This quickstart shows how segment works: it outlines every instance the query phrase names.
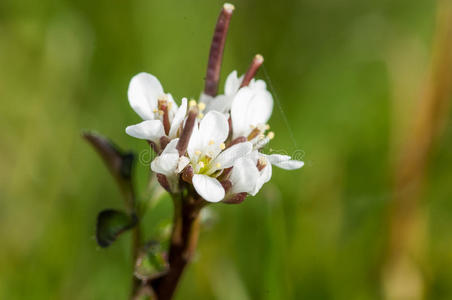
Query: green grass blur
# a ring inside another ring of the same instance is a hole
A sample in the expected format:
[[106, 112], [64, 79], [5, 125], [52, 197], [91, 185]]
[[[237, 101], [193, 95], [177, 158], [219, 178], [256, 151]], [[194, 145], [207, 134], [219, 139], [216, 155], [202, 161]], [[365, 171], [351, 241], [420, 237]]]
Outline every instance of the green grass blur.
[[[381, 299], [380, 266], [383, 259], [388, 205], [391, 200], [391, 166], [398, 141], [419, 97], [429, 64], [435, 23], [435, 0], [300, 0], [262, 1], [236, 1], [223, 62], [222, 81], [231, 70], [245, 71], [255, 53], [265, 56], [265, 67], [257, 76], [272, 83], [276, 104], [270, 124], [276, 135], [271, 148], [289, 153], [303, 150], [305, 167], [297, 171], [274, 170], [273, 180], [255, 197], [250, 197], [240, 205], [217, 205], [211, 209], [216, 220], [202, 232], [196, 259], [184, 275], [176, 299]], [[80, 137], [81, 129], [93, 129], [109, 137], [122, 147], [139, 152], [148, 148], [146, 144], [125, 134], [124, 126], [137, 123], [139, 118], [128, 105], [126, 94], [129, 81], [134, 74], [143, 71], [155, 74], [178, 101], [184, 96], [197, 98], [202, 89], [210, 41], [222, 1], [78, 0], [1, 0], [0, 8], [0, 299], [126, 299], [130, 284], [130, 234], [123, 235], [109, 249], [99, 249], [93, 237], [96, 214], [104, 208], [122, 208], [122, 201], [113, 180], [97, 155]], [[431, 158], [422, 208], [428, 219], [422, 270], [427, 280], [427, 299], [452, 299], [452, 150], [452, 129], [450, 121]], [[148, 166], [139, 163], [136, 169], [139, 188], [145, 188]], [[171, 212], [168, 205], [152, 215], [157, 221], [170, 218]]]

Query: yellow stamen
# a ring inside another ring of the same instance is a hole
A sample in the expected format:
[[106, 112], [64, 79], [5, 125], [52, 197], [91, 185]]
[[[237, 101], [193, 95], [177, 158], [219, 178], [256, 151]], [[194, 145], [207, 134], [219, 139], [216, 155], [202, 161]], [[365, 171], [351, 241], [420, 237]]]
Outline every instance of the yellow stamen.
[[198, 166], [201, 168], [204, 168], [204, 164], [201, 160], [201, 162], [198, 162]]
[[219, 147], [220, 147], [221, 150], [224, 150], [226, 146], [225, 145], [224, 143], [221, 143]]
[[218, 168], [221, 168], [221, 164], [220, 163], [216, 163], [215, 167], [216, 165], [216, 168], [220, 169]]
[[158, 111], [159, 115], [163, 115], [164, 113], [164, 111], [162, 110], [160, 110]]
[[275, 133], [272, 131], [268, 133], [267, 136], [270, 140], [274, 138], [275, 137]]
[[212, 140], [210, 140], [209, 143], [209, 145], [213, 145], [215, 142]]
[[189, 107], [193, 107], [197, 105], [197, 104], [196, 100], [193, 100], [193, 99], [189, 101]]
[[195, 155], [199, 156], [200, 154], [201, 156], [201, 151], [200, 150], [196, 150], [195, 153]]
[[199, 119], [201, 119], [205, 116], [204, 115], [203, 113], [199, 113], [198, 116]]
[[205, 109], [206, 107], [205, 103], [201, 102], [202, 103], [198, 103], [198, 109], [201, 111]]
[[265, 130], [269, 130], [270, 129], [270, 125], [268, 124], [265, 125]]
[[153, 112], [156, 113], [158, 112], [158, 109], [154, 109]]

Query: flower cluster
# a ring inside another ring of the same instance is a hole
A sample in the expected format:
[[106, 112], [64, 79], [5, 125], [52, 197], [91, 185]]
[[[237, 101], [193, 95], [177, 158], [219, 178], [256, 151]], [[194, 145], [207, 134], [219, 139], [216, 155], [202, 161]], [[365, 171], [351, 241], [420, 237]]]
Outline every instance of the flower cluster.
[[[248, 195], [255, 195], [272, 176], [272, 165], [289, 170], [301, 168], [303, 161], [292, 160], [290, 156], [275, 154], [263, 154], [262, 149], [274, 136], [268, 124], [273, 108], [273, 98], [264, 81], [247, 78], [248, 73], [238, 78], [237, 72], [233, 71], [226, 79], [224, 94], [212, 96], [202, 93], [198, 101], [183, 98], [179, 108], [170, 93], [165, 93], [158, 79], [149, 73], [140, 73], [132, 78], [128, 91], [128, 99], [133, 110], [142, 118], [143, 122], [126, 128], [126, 133], [137, 138], [147, 140], [152, 148], [159, 155], [151, 162], [151, 170], [156, 173], [161, 185], [171, 193], [178, 193], [184, 182], [192, 185], [197, 194], [209, 202], [240, 203]], [[254, 60], [259, 63], [263, 62], [262, 56], [257, 55]]]

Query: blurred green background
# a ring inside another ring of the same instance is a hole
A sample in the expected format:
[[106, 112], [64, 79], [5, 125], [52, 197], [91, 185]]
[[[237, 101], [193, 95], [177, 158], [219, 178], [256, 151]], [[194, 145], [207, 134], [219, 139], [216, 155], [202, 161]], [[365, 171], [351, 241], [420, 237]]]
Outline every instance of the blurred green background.
[[[245, 1], [236, 1], [225, 51], [221, 80], [234, 68], [243, 74], [256, 52], [265, 56], [265, 67], [257, 76], [272, 82], [274, 95], [278, 100], [270, 123], [276, 135], [271, 148], [289, 152], [304, 151], [305, 168], [290, 172], [274, 168], [274, 177], [256, 197], [250, 197], [240, 205], [215, 205], [211, 210], [214, 221], [202, 231], [197, 256], [185, 273], [176, 299], [381, 299], [380, 270], [384, 258], [388, 204], [391, 200], [391, 175], [395, 149], [419, 97], [429, 64], [435, 24], [436, 2], [431, 0], [317, 0]], [[100, 249], [93, 238], [96, 214], [104, 208], [122, 208], [122, 201], [113, 180], [97, 155], [80, 137], [81, 129], [94, 129], [108, 136], [121, 146], [139, 152], [148, 148], [146, 144], [124, 134], [125, 126], [139, 122], [139, 118], [129, 107], [126, 94], [129, 81], [134, 74], [143, 71], [155, 74], [178, 101], [184, 96], [197, 98], [202, 89], [209, 47], [221, 1], [79, 0], [1, 0], [0, 8], [0, 299], [126, 299], [130, 286], [130, 233], [125, 234], [108, 249]], [[449, 123], [430, 160], [426, 189], [421, 203], [427, 222], [421, 267], [426, 281], [426, 299], [452, 299], [452, 127]], [[171, 218], [170, 199], [153, 215], [150, 224]], [[142, 191], [146, 184], [148, 165], [137, 164], [138, 184]]]

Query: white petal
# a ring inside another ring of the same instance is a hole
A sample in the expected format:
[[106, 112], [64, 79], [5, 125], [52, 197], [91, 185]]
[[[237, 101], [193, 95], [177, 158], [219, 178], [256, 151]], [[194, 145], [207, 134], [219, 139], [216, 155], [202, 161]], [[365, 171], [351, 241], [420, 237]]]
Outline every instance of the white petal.
[[298, 169], [302, 167], [303, 167], [304, 163], [303, 161], [293, 160], [291, 160], [291, 157], [287, 155], [271, 154], [273, 155], [267, 155], [265, 156], [271, 164], [283, 169], [290, 170]]
[[176, 173], [180, 173], [190, 162], [190, 160], [185, 156], [181, 156], [179, 159], [178, 165], [176, 171]]
[[232, 96], [222, 95], [220, 95], [216, 97], [212, 99], [212, 100], [209, 104], [206, 109], [208, 111], [216, 111], [222, 113], [226, 113], [230, 110], [233, 98]]
[[264, 90], [266, 90], [266, 85], [265, 81], [261, 80], [253, 80], [253, 81], [249, 86], [253, 88]]
[[231, 172], [230, 180], [232, 184], [232, 187], [230, 191], [232, 194], [245, 192], [248, 193], [252, 193], [254, 190], [258, 179], [260, 175], [255, 163], [251, 159], [242, 157], [237, 160], [234, 164], [233, 168]]
[[216, 143], [220, 143], [226, 140], [229, 132], [229, 127], [228, 122], [225, 116], [217, 111], [212, 111], [207, 113], [201, 121], [199, 127], [199, 134], [201, 137], [205, 146], [209, 144], [210, 141], [214, 141]]
[[225, 95], [227, 95], [232, 96], [236, 94], [239, 89], [243, 79], [243, 77], [242, 75], [239, 79], [236, 71], [235, 70], [229, 74], [225, 82]]
[[174, 175], [179, 161], [179, 155], [176, 153], [172, 153], [166, 154], [162, 154], [153, 160], [151, 164], [151, 169], [156, 173], [160, 173], [165, 175], [168, 176]]
[[280, 168], [288, 170], [293, 170], [298, 169], [304, 166], [304, 162], [303, 161], [293, 160], [287, 160], [289, 161], [278, 162], [280, 163], [275, 163], [274, 165]]
[[254, 126], [267, 123], [271, 115], [273, 107], [273, 99], [271, 95], [267, 90], [253, 89], [249, 87], [241, 88], [233, 100], [231, 110], [231, 115], [234, 138], [240, 136], [246, 136], [252, 131], [251, 127]]
[[240, 143], [232, 146], [225, 150], [221, 152], [211, 164], [215, 166], [218, 162], [221, 166], [221, 168], [227, 168], [231, 167], [238, 158], [243, 157], [244, 157], [249, 154], [252, 150], [252, 144], [249, 142], [243, 142], [245, 143]]
[[177, 111], [172, 121], [171, 126], [169, 133], [169, 137], [171, 138], [175, 138], [178, 130], [184, 119], [187, 111], [187, 99], [183, 97], [181, 105]]
[[165, 135], [163, 125], [160, 120], [147, 120], [135, 125], [129, 126], [126, 129], [126, 133], [131, 136], [136, 138], [148, 140], [152, 141], [158, 144], [161, 136]]
[[255, 163], [253, 164], [257, 164], [259, 158], [262, 154], [257, 151], [259, 150], [255, 150], [251, 151], [248, 155], [245, 156], [250, 159]]
[[287, 155], [277, 154], [265, 155], [267, 154], [260, 154], [263, 156], [271, 163], [274, 164], [290, 160], [291, 157]]
[[205, 175], [195, 174], [192, 179], [193, 185], [198, 194], [207, 201], [212, 202], [217, 202], [221, 201], [224, 197], [225, 193], [224, 189], [218, 180], [209, 176]]
[[139, 73], [132, 78], [129, 85], [128, 92], [128, 97], [129, 103], [133, 110], [144, 120], [149, 120], [154, 119], [153, 110], [157, 108], [157, 98], [163, 94], [163, 89], [158, 79], [154, 76], [150, 74], [146, 73]]
[[195, 151], [200, 150], [200, 151], [203, 149], [204, 145], [203, 146], [203, 141], [199, 133], [199, 130], [198, 123], [196, 122], [193, 129], [192, 134], [190, 138], [189, 143], [187, 148], [187, 152], [190, 158], [190, 159], [195, 160], [196, 156], [195, 155]]
[[208, 106], [210, 102], [215, 98], [211, 96], [206, 94], [203, 92], [202, 92], [199, 99], [199, 103], [200, 102], [207, 104], [205, 105]]
[[176, 147], [179, 140], [179, 138], [177, 138], [170, 141], [162, 152], [162, 154], [178, 153], [178, 149], [177, 151]]
[[250, 195], [255, 196], [266, 182], [267, 182], [271, 179], [272, 173], [272, 168], [271, 164], [267, 164], [260, 172], [260, 176], [259, 176], [257, 181], [253, 192], [249, 194], [252, 194]]

